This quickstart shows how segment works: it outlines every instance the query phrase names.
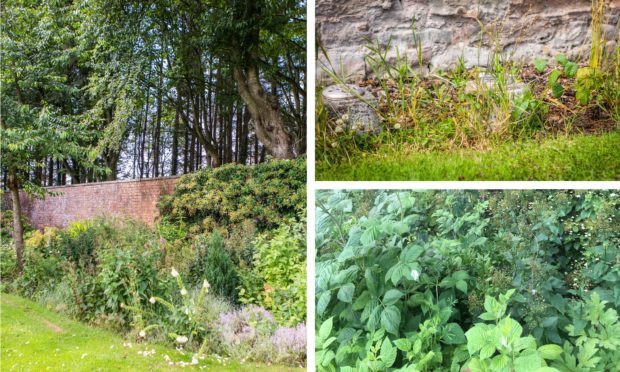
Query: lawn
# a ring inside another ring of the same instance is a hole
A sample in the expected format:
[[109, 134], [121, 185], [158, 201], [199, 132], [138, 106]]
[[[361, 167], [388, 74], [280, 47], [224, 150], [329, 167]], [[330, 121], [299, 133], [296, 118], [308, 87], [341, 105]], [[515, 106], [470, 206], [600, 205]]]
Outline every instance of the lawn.
[[[2, 293], [0, 297], [1, 307], [1, 340], [0, 345], [1, 370], [38, 371], [65, 371], [144, 370], [158, 370], [181, 369], [181, 366], [170, 367], [165, 359], [166, 354], [174, 362], [191, 362], [191, 354], [182, 355], [176, 350], [159, 345], [132, 342], [106, 331], [90, 327], [78, 322], [70, 320], [31, 301], [17, 296]], [[209, 357], [199, 361], [198, 365], [186, 367], [199, 370], [236, 371], [286, 371], [295, 369], [262, 365], [253, 363], [243, 364], [233, 361], [220, 361], [214, 357]], [[145, 351], [154, 353], [146, 356], [140, 353]]]
[[414, 152], [387, 146], [376, 151], [364, 152], [360, 151], [353, 154], [351, 163], [346, 160], [336, 164], [317, 160], [316, 168], [317, 180], [505, 180], [620, 180], [620, 130], [599, 135], [578, 135], [564, 136], [538, 141], [530, 140], [502, 144], [486, 152], [477, 151], [472, 149], [447, 151]]

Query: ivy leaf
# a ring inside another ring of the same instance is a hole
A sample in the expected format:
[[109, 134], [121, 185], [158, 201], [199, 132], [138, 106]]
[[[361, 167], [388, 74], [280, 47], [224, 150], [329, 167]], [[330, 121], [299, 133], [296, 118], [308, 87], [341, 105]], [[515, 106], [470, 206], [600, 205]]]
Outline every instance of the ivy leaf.
[[396, 289], [392, 289], [388, 291], [387, 291], [385, 295], [384, 294], [383, 302], [384, 306], [387, 306], [392, 305], [398, 301], [405, 294], [400, 291]]
[[386, 307], [381, 314], [381, 324], [384, 329], [389, 333], [396, 335], [398, 335], [399, 325], [400, 327], [401, 316], [400, 311], [395, 305], [391, 305]]
[[352, 283], [347, 283], [339, 289], [337, 296], [338, 299], [343, 302], [347, 303], [351, 303], [355, 289], [355, 285]]

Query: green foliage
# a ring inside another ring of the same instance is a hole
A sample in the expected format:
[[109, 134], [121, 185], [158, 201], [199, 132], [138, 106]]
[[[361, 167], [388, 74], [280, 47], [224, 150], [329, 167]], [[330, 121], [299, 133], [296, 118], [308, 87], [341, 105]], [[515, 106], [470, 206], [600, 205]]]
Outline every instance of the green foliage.
[[542, 74], [545, 70], [547, 66], [547, 61], [544, 59], [540, 58], [536, 58], [534, 61], [534, 65], [536, 69], [536, 71], [540, 74]]
[[515, 291], [511, 290], [504, 294], [500, 295], [498, 300], [488, 295], [485, 300], [485, 312], [479, 317], [485, 320], [493, 320], [495, 324], [478, 323], [466, 332], [468, 353], [473, 357], [467, 361], [466, 365], [472, 372], [495, 371], [504, 371], [525, 372], [529, 371], [550, 372], [558, 372], [558, 370], [548, 367], [546, 360], [554, 360], [559, 358], [563, 351], [561, 346], [550, 344], [538, 347], [535, 339], [530, 336], [522, 337], [523, 329], [518, 322], [505, 315], [508, 300]]
[[239, 294], [241, 302], [248, 304], [258, 304], [272, 312], [279, 323], [291, 326], [306, 320], [306, 250], [305, 223], [296, 223], [291, 226], [285, 225], [270, 233], [260, 235], [254, 243], [256, 248], [252, 268], [243, 272], [242, 284]]
[[225, 234], [243, 226], [246, 221], [253, 222], [259, 232], [275, 228], [289, 219], [299, 219], [305, 212], [306, 161], [301, 159], [292, 161], [278, 161], [252, 166], [236, 165], [232, 164], [213, 169], [207, 169], [182, 177], [178, 182], [172, 195], [162, 197], [159, 205], [161, 213], [172, 221], [183, 221], [188, 227], [190, 234], [220, 230]]
[[[316, 219], [316, 296], [317, 326], [329, 321], [336, 337], [326, 347], [329, 332], [317, 343], [327, 370], [330, 366], [361, 370], [409, 369], [419, 371], [459, 371], [465, 367], [478, 371], [509, 371], [539, 368], [543, 371], [564, 370], [549, 365], [573, 353], [565, 343], [582, 346], [586, 339], [577, 340], [582, 335], [596, 339], [593, 343], [613, 345], [615, 341], [600, 341], [601, 335], [615, 332], [615, 321], [588, 332], [587, 319], [595, 319], [593, 325], [616, 318], [620, 304], [617, 289], [619, 262], [616, 246], [620, 241], [620, 199], [615, 191], [576, 192], [572, 191], [364, 191], [318, 191]], [[381, 356], [382, 347], [389, 356], [392, 344], [397, 348], [394, 364], [380, 364], [393, 359]], [[601, 359], [616, 361], [614, 348], [601, 351]], [[593, 291], [604, 301], [586, 306]], [[494, 324], [480, 323], [479, 318]], [[579, 329], [566, 328], [572, 324]]]
[[213, 293], [224, 298], [233, 303], [237, 303], [237, 296], [238, 276], [233, 262], [228, 251], [224, 249], [223, 243], [223, 238], [216, 231], [208, 239], [202, 235], [194, 244], [196, 248], [197, 258], [190, 266], [190, 282], [193, 286], [200, 285], [205, 278], [210, 284]]

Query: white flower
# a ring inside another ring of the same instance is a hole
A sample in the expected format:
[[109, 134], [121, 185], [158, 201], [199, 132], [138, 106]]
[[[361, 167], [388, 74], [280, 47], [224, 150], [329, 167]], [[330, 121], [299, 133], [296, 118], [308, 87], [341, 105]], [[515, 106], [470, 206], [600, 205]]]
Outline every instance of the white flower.
[[531, 295], [536, 295], [537, 291], [534, 289], [532, 289], [531, 293], [533, 294]]
[[175, 276], [175, 278], [179, 276], [179, 274], [174, 267], [173, 269], [172, 267], [171, 274], [174, 278]]
[[334, 148], [338, 147], [338, 143], [337, 142], [333, 142], [332, 141], [331, 146]]
[[82, 354], [81, 359], [83, 359], [89, 354], [86, 353], [84, 354]]
[[402, 126], [398, 123], [397, 122], [394, 126], [394, 129], [400, 129], [401, 127]]
[[186, 289], [184, 288], [182, 288], [180, 292], [182, 296], [186, 296], [188, 293]]
[[188, 340], [189, 339], [185, 336], [177, 336], [176, 341], [179, 343], [186, 343]]
[[199, 363], [197, 358], [193, 357], [192, 360], [191, 364], [195, 365]]
[[345, 114], [341, 117], [342, 121], [346, 121], [345, 122], [349, 120], [349, 115], [347, 114]]
[[418, 281], [418, 280], [420, 276], [420, 272], [415, 269], [413, 269], [411, 273], [412, 277], [412, 278], [414, 281]]
[[344, 123], [342, 119], [338, 119], [337, 121], [336, 119], [336, 124], [339, 126], [343, 125]]
[[187, 308], [185, 308], [184, 313], [187, 315], [189, 315], [189, 309]]
[[209, 282], [205, 279], [204, 278], [203, 284], [203, 288], [207, 289], [207, 291], [210, 287], [210, 286]]
[[146, 334], [144, 330], [143, 330], [139, 332], [139, 336], [142, 338], [146, 337]]
[[339, 127], [338, 125], [335, 129], [335, 133], [340, 133], [344, 132], [344, 128], [343, 127], [339, 125]]
[[151, 304], [155, 304], [156, 301], [154, 297], [150, 297], [149, 301]]

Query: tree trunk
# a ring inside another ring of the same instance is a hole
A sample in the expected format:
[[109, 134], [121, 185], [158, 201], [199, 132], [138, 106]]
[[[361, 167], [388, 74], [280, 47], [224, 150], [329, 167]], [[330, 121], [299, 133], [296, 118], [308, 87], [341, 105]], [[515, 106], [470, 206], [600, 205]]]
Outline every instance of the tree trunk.
[[172, 129], [172, 136], [173, 134], [172, 143], [171, 168], [171, 175], [176, 175], [178, 169], [179, 143], [178, 139], [179, 113], [179, 108], [177, 107], [175, 115], [174, 123]]
[[15, 246], [18, 276], [19, 275], [23, 274], [24, 264], [23, 254], [24, 250], [22, 217], [21, 204], [19, 193], [19, 184], [17, 178], [16, 171], [11, 169], [8, 179], [8, 184], [11, 194], [13, 210], [13, 237]]
[[244, 69], [236, 68], [233, 73], [237, 88], [240, 96], [246, 104], [253, 120], [254, 127], [258, 138], [270, 154], [277, 158], [290, 159], [297, 157], [294, 151], [294, 143], [293, 136], [286, 131], [285, 125], [280, 111], [278, 102], [276, 97], [269, 95], [264, 89], [260, 81], [258, 70], [257, 66], [249, 66]]

